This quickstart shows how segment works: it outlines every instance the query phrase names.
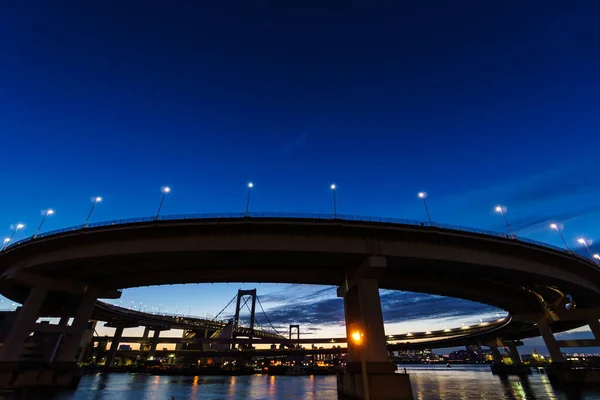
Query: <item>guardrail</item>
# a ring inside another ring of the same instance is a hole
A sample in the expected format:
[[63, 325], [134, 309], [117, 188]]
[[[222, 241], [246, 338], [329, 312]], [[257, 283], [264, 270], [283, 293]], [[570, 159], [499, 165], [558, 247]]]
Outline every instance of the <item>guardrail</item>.
[[480, 234], [494, 237], [510, 239], [548, 248], [568, 254], [574, 254], [587, 260], [588, 259], [562, 248], [522, 237], [512, 237], [508, 234], [488, 230], [441, 223], [394, 218], [333, 214], [303, 213], [281, 213], [214, 213], [170, 215], [155, 217], [143, 217], [91, 223], [86, 226], [81, 225], [40, 233], [35, 238], [31, 237], [22, 239], [5, 247], [4, 250], [11, 248], [38, 238], [46, 237], [68, 232], [83, 231], [90, 229], [115, 225], [119, 225], [151, 223], [158, 221], [197, 220], [239, 219], [243, 218], [254, 219], [287, 219], [310, 220], [351, 221], [371, 222], [418, 227], [431, 227], [448, 230]]

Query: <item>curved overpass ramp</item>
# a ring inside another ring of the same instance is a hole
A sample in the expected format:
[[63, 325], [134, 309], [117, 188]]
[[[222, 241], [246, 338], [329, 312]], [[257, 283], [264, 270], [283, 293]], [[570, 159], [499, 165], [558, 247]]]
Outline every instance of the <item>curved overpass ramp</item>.
[[[339, 216], [333, 219], [313, 215], [309, 218], [268, 216], [232, 217], [214, 216], [184, 219], [164, 217], [155, 221], [98, 224], [84, 229], [78, 227], [14, 244], [0, 254], [0, 292], [14, 301], [22, 303], [35, 279], [60, 279], [79, 284], [90, 284], [110, 290], [161, 284], [225, 282], [274, 282], [339, 285], [344, 281], [346, 273], [362, 263], [365, 258], [374, 255], [385, 257], [387, 265], [380, 278], [380, 288], [437, 294], [485, 303], [505, 310], [513, 315], [539, 312], [541, 304], [555, 302], [569, 293], [580, 307], [596, 307], [600, 302], [600, 272], [593, 262], [568, 252], [531, 242], [509, 238], [499, 234], [459, 230], [444, 226], [364, 220]], [[49, 314], [74, 303], [67, 293], [49, 293], [42, 309]]]

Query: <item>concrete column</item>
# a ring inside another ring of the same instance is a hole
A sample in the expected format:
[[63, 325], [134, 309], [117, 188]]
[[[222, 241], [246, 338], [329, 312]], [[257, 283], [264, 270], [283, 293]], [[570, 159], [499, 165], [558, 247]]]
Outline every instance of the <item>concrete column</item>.
[[148, 326], [146, 326], [143, 333], [143, 339], [147, 339], [149, 336], [150, 327]]
[[59, 325], [61, 326], [65, 326], [67, 325], [70, 318], [68, 315], [62, 315], [59, 321]]
[[[409, 376], [405, 374], [395, 374], [396, 367], [390, 359], [388, 354], [378, 284], [378, 278], [388, 265], [384, 257], [368, 257], [364, 263], [355, 270], [338, 290], [338, 296], [344, 297], [344, 305], [346, 328], [348, 340], [348, 357], [347, 372], [338, 375], [338, 391], [341, 398], [364, 399], [377, 400], [382, 399], [413, 399]], [[364, 333], [360, 341], [355, 341], [352, 337], [358, 332]]]
[[522, 361], [516, 344], [514, 343], [509, 343], [508, 345], [510, 357], [514, 365], [518, 365], [522, 364]]
[[491, 350], [495, 365], [496, 364], [504, 363], [503, 362], [504, 358], [499, 350], [497, 346], [490, 346], [490, 350]]
[[551, 356], [553, 363], [562, 363], [566, 362], [566, 361], [560, 349], [557, 344], [553, 333], [546, 319], [540, 319], [537, 324], [538, 324], [538, 328], [548, 350]]
[[152, 341], [148, 357], [149, 359], [155, 357], [157, 346], [158, 345], [161, 331], [160, 329], [155, 329], [154, 332]]
[[97, 300], [95, 296], [83, 296], [77, 309], [71, 328], [70, 334], [65, 338], [63, 338], [63, 344], [61, 347], [57, 361], [64, 362], [75, 362], [76, 360], [77, 354], [81, 346], [82, 339], [87, 328], [89, 320]]
[[29, 335], [34, 329], [38, 317], [38, 313], [47, 295], [47, 289], [43, 287], [35, 287], [30, 290], [27, 298], [18, 313], [0, 349], [0, 361], [5, 362], [15, 362], [19, 360], [23, 350], [24, 344]]
[[599, 318], [593, 317], [595, 318], [589, 318], [585, 321], [587, 322], [589, 327], [593, 334], [595, 339], [599, 340], [600, 338], [600, 323], [598, 319]]
[[378, 288], [378, 282], [374, 279], [364, 279], [357, 283], [355, 287], [348, 290], [344, 299], [344, 304], [346, 312], [346, 323], [347, 337], [351, 338], [356, 329], [361, 329], [364, 333], [364, 339], [360, 345], [351, 340], [348, 341], [348, 362], [361, 363], [360, 353], [363, 352], [366, 363], [390, 363], [387, 349], [382, 312]]
[[119, 342], [122, 336], [124, 329], [123, 327], [117, 327], [110, 346], [109, 353], [106, 359], [105, 366], [108, 367], [112, 367], [113, 365], [116, 354], [119, 344]]

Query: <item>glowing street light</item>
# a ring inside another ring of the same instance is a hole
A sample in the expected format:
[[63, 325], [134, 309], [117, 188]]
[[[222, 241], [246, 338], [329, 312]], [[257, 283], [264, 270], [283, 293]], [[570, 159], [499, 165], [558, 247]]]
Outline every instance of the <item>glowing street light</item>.
[[551, 225], [550, 223], [550, 228], [554, 229], [559, 235], [565, 246], [568, 251], [571, 251], [566, 241], [563, 236], [559, 227], [556, 223], [552, 223]]
[[5, 238], [3, 241], [3, 245], [1, 250], [0, 251], [3, 250], [10, 241], [12, 239], [8, 238]]
[[89, 213], [83, 226], [84, 228], [86, 227], [93, 212], [97, 204], [98, 203], [99, 203], [103, 200], [101, 196], [100, 198], [99, 196], [92, 199], [93, 204], [91, 209]]
[[599, 261], [598, 261], [600, 258], [595, 256], [591, 251], [588, 245], [586, 240], [583, 238], [578, 238], [578, 243], [583, 244], [592, 258], [595, 260], [596, 264], [600, 266]]
[[44, 212], [43, 213], [44, 216], [43, 219], [38, 228], [35, 232], [33, 236], [33, 238], [35, 238], [42, 227], [44, 223], [49, 215], [53, 215], [55, 212], [54, 210], [50, 209], [49, 209]]
[[169, 188], [171, 187], [165, 186], [161, 188], [161, 192], [163, 193], [157, 212], [156, 217], [155, 215], [155, 220], [158, 220], [161, 209], [163, 205], [166, 194], [170, 193], [171, 189]]
[[513, 239], [515, 238], [515, 236], [511, 228], [505, 215], [506, 207], [501, 205], [499, 205], [495, 207], [495, 211], [500, 213], [502, 216], [508, 229], [510, 234]]
[[[364, 353], [364, 349], [360, 348], [364, 341], [364, 334], [360, 328], [356, 327], [352, 331], [351, 337], [353, 344], [357, 346], [360, 354], [361, 368], [362, 381], [363, 387], [363, 392], [364, 398], [368, 400], [369, 399], [368, 376], [367, 378], [366, 363]], [[332, 185], [332, 189], [335, 189], [334, 185]]]
[[336, 191], [337, 187], [335, 184], [331, 184], [330, 187], [331, 191], [332, 189], [333, 197], [333, 201], [334, 215], [334, 219], [338, 218], [337, 217], [337, 206]]
[[595, 253], [594, 255], [593, 253], [593, 257], [597, 260], [600, 260], [600, 254]]
[[17, 231], [23, 228], [24, 228], [24, 224], [19, 223], [17, 224], [16, 224], [14, 229], [11, 235], [8, 239], [7, 241], [6, 238], [4, 242], [7, 243], [11, 241], [14, 237]]
[[427, 193], [425, 192], [419, 192], [418, 195], [419, 198], [423, 200], [424, 205], [425, 209], [429, 224], [431, 225], [432, 223], [426, 200], [427, 196]]
[[251, 195], [251, 191], [253, 187], [254, 186], [252, 182], [249, 182], [247, 186], [248, 188], [247, 198], [246, 211], [245, 215], [246, 215], [247, 218], [249, 215], [249, 208]]

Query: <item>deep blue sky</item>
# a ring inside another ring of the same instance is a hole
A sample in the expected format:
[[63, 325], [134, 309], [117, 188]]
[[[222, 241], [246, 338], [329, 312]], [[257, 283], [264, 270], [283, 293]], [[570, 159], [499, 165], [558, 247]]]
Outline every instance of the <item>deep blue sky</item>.
[[[426, 189], [433, 220], [502, 231], [502, 219], [492, 211], [496, 202], [508, 205], [507, 216], [522, 235], [559, 245], [559, 237], [547, 229], [549, 219], [565, 223], [565, 235], [570, 242], [579, 235], [600, 240], [598, 194], [600, 131], [600, 4], [596, 2], [518, 1], [490, 2], [475, 1], [395, 2], [384, 3], [335, 1], [273, 2], [23, 1], [4, 4], [0, 13], [0, 149], [1, 161], [0, 234], [9, 236], [11, 223], [24, 222], [28, 226], [17, 238], [32, 234], [41, 218], [40, 210], [53, 206], [57, 211], [45, 227], [51, 229], [83, 223], [93, 195], [105, 196], [93, 219], [102, 220], [151, 215], [158, 205], [161, 185], [170, 184], [174, 191], [165, 202], [164, 214], [244, 210], [246, 181], [254, 180], [253, 211], [331, 212], [330, 182], [338, 183], [339, 213], [424, 219], [424, 211], [415, 193]], [[237, 288], [213, 290], [227, 301]], [[160, 288], [176, 303], [179, 291]]]

